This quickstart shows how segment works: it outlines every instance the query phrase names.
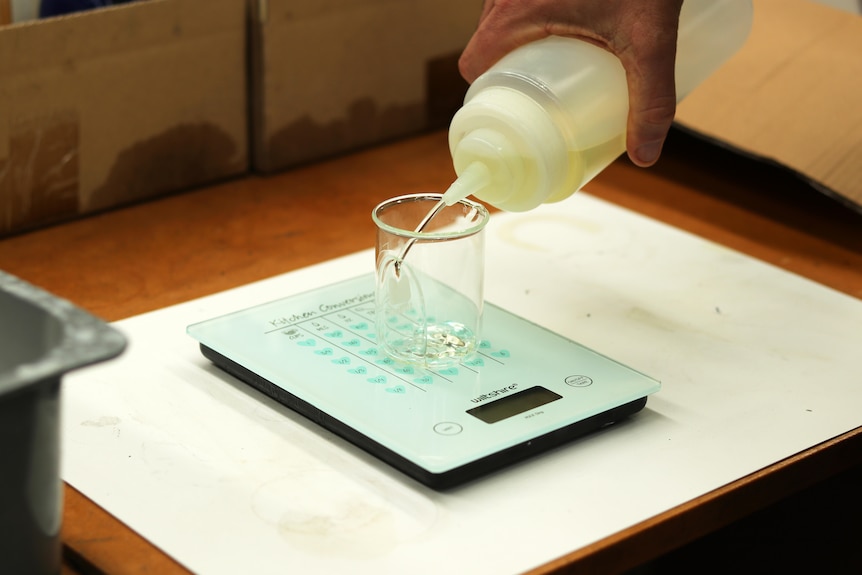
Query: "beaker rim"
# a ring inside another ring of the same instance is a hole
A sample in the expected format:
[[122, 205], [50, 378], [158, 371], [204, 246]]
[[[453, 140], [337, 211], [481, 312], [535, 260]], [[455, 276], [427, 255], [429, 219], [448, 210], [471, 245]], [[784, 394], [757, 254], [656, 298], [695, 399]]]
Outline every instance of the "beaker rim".
[[482, 231], [488, 222], [490, 214], [486, 207], [480, 203], [464, 198], [451, 205], [459, 204], [476, 211], [476, 222], [469, 227], [453, 230], [416, 232], [415, 230], [406, 229], [386, 223], [379, 215], [382, 211], [398, 204], [412, 202], [425, 201], [438, 203], [444, 195], [440, 193], [425, 192], [421, 193], [407, 194], [390, 198], [377, 205], [372, 212], [372, 219], [378, 228], [396, 236], [429, 240], [447, 240], [462, 237], [468, 237]]

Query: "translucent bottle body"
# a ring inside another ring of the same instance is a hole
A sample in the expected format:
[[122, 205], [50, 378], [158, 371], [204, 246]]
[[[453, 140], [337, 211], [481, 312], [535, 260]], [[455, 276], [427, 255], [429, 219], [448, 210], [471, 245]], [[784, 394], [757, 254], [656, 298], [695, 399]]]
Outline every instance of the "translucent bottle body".
[[[617, 57], [598, 46], [572, 38], [550, 37], [521, 47], [507, 55], [474, 82], [467, 93], [464, 105], [453, 118], [448, 135], [454, 166], [459, 177], [477, 162], [486, 167], [484, 179], [474, 176], [461, 185], [452, 185], [451, 200], [471, 193], [481, 200], [507, 211], [525, 211], [542, 203], [562, 200], [578, 190], [625, 151], [628, 96], [625, 72]], [[750, 30], [752, 15], [752, 0], [685, 0], [680, 18], [676, 67], [677, 99], [682, 99], [742, 46]]]

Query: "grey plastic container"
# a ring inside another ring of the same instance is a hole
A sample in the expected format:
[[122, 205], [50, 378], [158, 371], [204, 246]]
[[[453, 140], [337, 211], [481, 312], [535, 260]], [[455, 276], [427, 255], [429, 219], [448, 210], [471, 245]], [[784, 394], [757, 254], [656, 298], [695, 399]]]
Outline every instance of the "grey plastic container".
[[63, 375], [71, 370], [113, 358], [123, 351], [127, 341], [120, 333], [101, 320], [67, 302], [0, 270], [0, 573], [37, 575], [61, 572], [62, 481], [60, 477], [60, 386]]

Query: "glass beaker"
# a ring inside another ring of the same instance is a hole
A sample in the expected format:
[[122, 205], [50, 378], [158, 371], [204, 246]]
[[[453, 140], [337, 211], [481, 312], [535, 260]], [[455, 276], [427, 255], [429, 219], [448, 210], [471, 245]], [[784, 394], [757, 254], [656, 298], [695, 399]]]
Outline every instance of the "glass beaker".
[[[441, 194], [424, 193], [395, 197], [380, 204], [373, 210], [372, 218], [377, 227], [376, 255], [375, 314], [378, 346], [392, 358], [413, 364], [429, 367], [441, 367], [458, 363], [474, 353], [479, 343], [484, 300], [484, 230], [489, 218], [488, 210], [480, 204], [464, 199], [450, 206], [440, 206]], [[430, 212], [440, 209], [421, 230], [416, 229]]]

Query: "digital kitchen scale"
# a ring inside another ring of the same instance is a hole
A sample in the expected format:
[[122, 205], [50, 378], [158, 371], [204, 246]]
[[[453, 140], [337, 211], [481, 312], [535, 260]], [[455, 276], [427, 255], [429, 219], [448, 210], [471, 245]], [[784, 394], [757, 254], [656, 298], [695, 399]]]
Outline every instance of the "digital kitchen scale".
[[481, 476], [638, 412], [661, 386], [656, 380], [491, 304], [485, 304], [483, 338], [475, 355], [455, 366], [432, 371], [392, 360], [375, 346], [373, 275], [369, 274], [188, 326], [188, 333], [199, 341], [203, 354], [220, 368], [430, 487], [442, 490]]

